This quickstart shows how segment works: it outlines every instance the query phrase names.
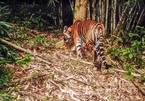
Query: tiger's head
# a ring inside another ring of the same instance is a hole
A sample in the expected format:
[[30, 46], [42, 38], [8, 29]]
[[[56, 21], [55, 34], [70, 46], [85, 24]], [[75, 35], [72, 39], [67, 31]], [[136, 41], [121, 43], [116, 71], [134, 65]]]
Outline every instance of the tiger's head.
[[67, 43], [71, 41], [72, 37], [71, 33], [72, 35], [71, 28], [71, 27], [64, 26], [63, 33], [64, 38], [63, 36], [64, 42], [66, 42]]
[[63, 35], [64, 45], [68, 48], [66, 49], [71, 49], [72, 48], [74, 44], [73, 41], [73, 37], [72, 28], [70, 27], [65, 26], [63, 30]]

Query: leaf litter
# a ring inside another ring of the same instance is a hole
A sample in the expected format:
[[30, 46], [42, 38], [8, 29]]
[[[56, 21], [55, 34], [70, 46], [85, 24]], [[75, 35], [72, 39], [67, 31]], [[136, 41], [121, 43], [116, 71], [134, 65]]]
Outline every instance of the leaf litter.
[[[29, 46], [28, 43], [25, 47], [29, 48], [31, 50], [36, 54], [46, 59], [51, 60], [52, 64], [47, 64], [43, 62], [40, 60], [33, 58], [33, 59], [29, 64], [26, 69], [24, 69], [20, 66], [19, 65], [19, 70], [14, 70], [12, 82], [16, 85], [13, 87], [9, 87], [8, 90], [13, 96], [14, 94], [15, 99], [25, 101], [143, 101], [145, 100], [145, 96], [140, 93], [140, 92], [134, 85], [131, 81], [124, 79], [126, 78], [121, 78], [123, 73], [119, 73], [115, 71], [111, 73], [106, 73], [104, 69], [100, 72], [95, 70], [95, 69], [92, 65], [80, 62], [79, 60], [73, 60], [69, 59], [68, 52], [62, 44], [60, 41], [62, 40], [62, 36], [61, 34], [57, 35], [52, 35], [54, 34], [47, 35], [46, 33], [47, 40], [45, 41], [49, 44], [35, 46], [37, 45]], [[91, 61], [90, 57], [88, 60], [84, 59], [86, 62], [90, 60]], [[55, 44], [57, 43], [55, 42], [60, 42], [60, 43]]]

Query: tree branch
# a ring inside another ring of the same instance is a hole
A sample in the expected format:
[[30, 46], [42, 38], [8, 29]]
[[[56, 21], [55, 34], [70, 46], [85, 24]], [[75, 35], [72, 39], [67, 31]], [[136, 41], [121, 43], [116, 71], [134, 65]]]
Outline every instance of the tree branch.
[[0, 37], [0, 42], [9, 46], [19, 51], [29, 54], [34, 57], [37, 57], [37, 59], [42, 61], [48, 64], [52, 64], [52, 61], [49, 60], [49, 62], [47, 58], [47, 60], [40, 56], [31, 52], [31, 51], [23, 48], [14, 44], [7, 41], [1, 38]]

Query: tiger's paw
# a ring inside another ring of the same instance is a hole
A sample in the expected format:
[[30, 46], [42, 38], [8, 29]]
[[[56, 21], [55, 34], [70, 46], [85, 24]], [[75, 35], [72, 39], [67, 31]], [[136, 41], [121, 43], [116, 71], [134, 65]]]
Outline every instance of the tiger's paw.
[[97, 62], [94, 62], [94, 67], [98, 68], [97, 69], [97, 71], [101, 71], [101, 63]]
[[107, 70], [112, 67], [111, 65], [107, 64], [106, 63], [105, 69], [107, 69]]

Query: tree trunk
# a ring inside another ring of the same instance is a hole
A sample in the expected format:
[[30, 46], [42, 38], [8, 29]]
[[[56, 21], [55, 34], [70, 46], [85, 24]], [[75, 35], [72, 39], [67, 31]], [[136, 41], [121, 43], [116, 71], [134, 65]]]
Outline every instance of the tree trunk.
[[87, 16], [86, 15], [87, 8], [86, 8], [88, 1], [89, 0], [75, 0], [75, 4], [74, 15], [74, 20], [72, 21], [81, 20], [85, 20]]

